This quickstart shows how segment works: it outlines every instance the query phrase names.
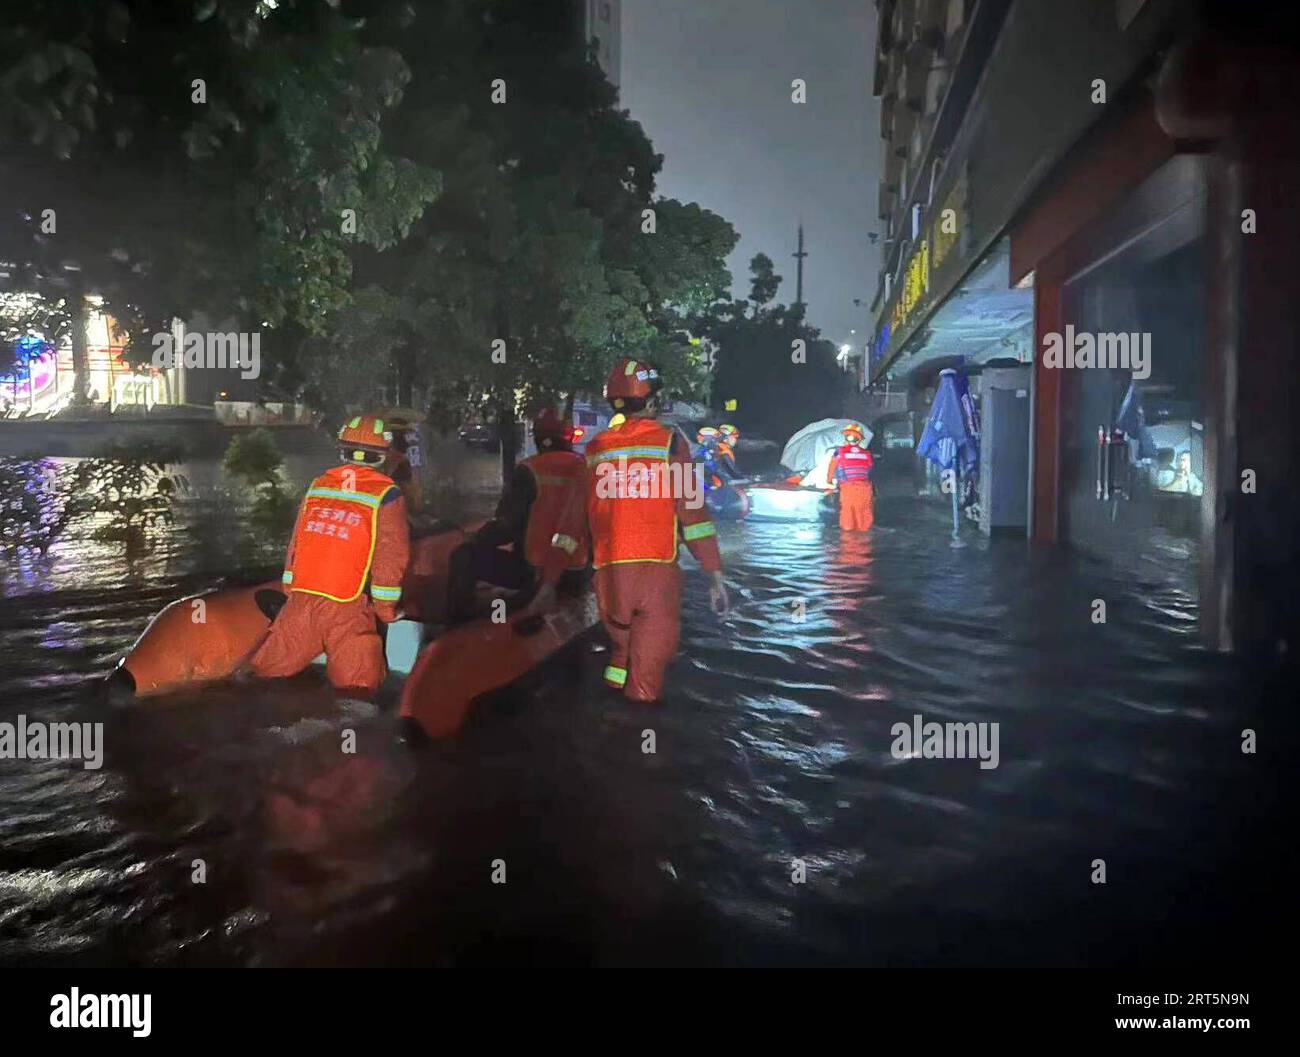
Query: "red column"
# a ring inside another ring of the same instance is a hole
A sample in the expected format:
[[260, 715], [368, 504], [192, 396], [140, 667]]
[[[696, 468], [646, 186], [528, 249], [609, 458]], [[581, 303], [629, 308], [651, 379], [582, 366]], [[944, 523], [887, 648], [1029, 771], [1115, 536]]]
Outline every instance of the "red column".
[[1060, 537], [1061, 390], [1063, 371], [1044, 369], [1042, 353], [1044, 337], [1047, 333], [1063, 331], [1061, 270], [1050, 261], [1035, 274], [1034, 299], [1035, 310], [1034, 331], [1034, 390], [1032, 517], [1031, 539], [1038, 542], [1055, 543]]

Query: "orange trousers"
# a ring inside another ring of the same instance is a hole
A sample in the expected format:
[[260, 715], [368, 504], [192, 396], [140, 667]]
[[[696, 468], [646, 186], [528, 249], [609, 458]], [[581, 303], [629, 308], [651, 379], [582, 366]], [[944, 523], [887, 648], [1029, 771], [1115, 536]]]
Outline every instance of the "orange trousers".
[[271, 626], [268, 637], [251, 658], [254, 675], [267, 678], [289, 677], [302, 671], [322, 652], [327, 656], [326, 673], [331, 685], [348, 696], [372, 700], [387, 673], [382, 642], [377, 631], [375, 610], [365, 594], [352, 602], [344, 603], [301, 592], [292, 592]]
[[855, 531], [866, 531], [871, 528], [874, 520], [873, 508], [874, 490], [870, 480], [861, 482], [842, 482], [839, 487], [840, 496], [839, 525], [842, 530]]
[[648, 702], [657, 700], [661, 692], [666, 671], [674, 657], [679, 643], [682, 575], [676, 563], [640, 562], [607, 566], [596, 570], [594, 580], [600, 614], [612, 643], [612, 653], [605, 671], [605, 684], [623, 691], [629, 699]]

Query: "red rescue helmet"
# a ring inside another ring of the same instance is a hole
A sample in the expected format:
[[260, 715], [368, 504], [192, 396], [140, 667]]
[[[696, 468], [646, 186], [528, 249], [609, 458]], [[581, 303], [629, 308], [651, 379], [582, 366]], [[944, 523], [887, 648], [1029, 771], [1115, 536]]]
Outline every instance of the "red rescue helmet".
[[393, 448], [394, 432], [384, 420], [373, 415], [356, 416], [343, 426], [338, 435], [340, 450], [345, 460], [373, 464], [381, 463]]
[[641, 406], [662, 387], [657, 369], [649, 363], [628, 358], [622, 358], [616, 362], [607, 379], [604, 389], [604, 396], [615, 410], [619, 410], [636, 405]]
[[721, 435], [720, 430], [711, 426], [702, 426], [697, 433], [697, 441], [702, 444], [715, 443], [719, 440]]
[[538, 448], [552, 448], [562, 445], [566, 446], [571, 443], [573, 436], [572, 423], [553, 407], [549, 406], [542, 409], [533, 420], [533, 435]]
[[852, 436], [856, 436], [857, 440], [861, 441], [865, 435], [862, 427], [856, 423], [850, 423], [843, 428], [842, 432], [846, 440]]

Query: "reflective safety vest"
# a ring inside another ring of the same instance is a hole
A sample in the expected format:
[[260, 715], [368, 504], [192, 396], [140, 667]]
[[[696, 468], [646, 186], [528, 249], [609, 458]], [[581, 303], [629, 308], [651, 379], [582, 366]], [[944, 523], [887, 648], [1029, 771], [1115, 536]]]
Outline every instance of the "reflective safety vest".
[[[286, 591], [319, 595], [342, 603], [358, 599], [366, 585], [373, 559], [380, 507], [387, 493], [399, 489], [392, 478], [369, 466], [351, 464], [335, 467], [317, 478], [308, 489], [291, 550], [291, 560], [282, 577]], [[401, 595], [401, 585], [370, 585], [374, 601], [397, 602]]]
[[677, 560], [678, 523], [672, 478], [668, 473], [675, 430], [649, 418], [631, 418], [598, 434], [587, 446], [587, 508], [593, 547], [593, 564], [596, 569], [613, 564], [644, 562], [669, 563]]
[[573, 490], [581, 486], [585, 465], [582, 455], [571, 451], [539, 452], [520, 463], [531, 472], [536, 483], [536, 493], [530, 510], [525, 539], [525, 558], [534, 568], [540, 568], [545, 564], [550, 547], [558, 546], [569, 556], [565, 566], [570, 569], [581, 569], [587, 566], [589, 549], [585, 531], [585, 519], [578, 511], [572, 529], [578, 536], [564, 534], [562, 521], [570, 509], [570, 502], [582, 502], [582, 496], [575, 497]]
[[863, 482], [869, 481], [874, 459], [868, 450], [856, 445], [843, 445], [836, 450], [835, 480], [842, 483]]

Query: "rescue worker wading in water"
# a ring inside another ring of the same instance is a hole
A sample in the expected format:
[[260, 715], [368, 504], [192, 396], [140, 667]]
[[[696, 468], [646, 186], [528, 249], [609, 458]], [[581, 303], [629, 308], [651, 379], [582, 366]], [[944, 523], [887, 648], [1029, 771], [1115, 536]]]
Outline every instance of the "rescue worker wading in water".
[[547, 608], [553, 602], [556, 586], [563, 573], [580, 574], [589, 561], [584, 505], [585, 460], [572, 450], [572, 425], [554, 409], [546, 407], [534, 421], [533, 432], [538, 452], [519, 463], [492, 519], [451, 555], [449, 582], [449, 615], [454, 622], [475, 617], [476, 585], [480, 580], [511, 589], [529, 590], [537, 586], [537, 594], [521, 615], [526, 618]]
[[695, 480], [683, 487], [694, 472], [689, 443], [677, 430], [656, 420], [661, 383], [656, 368], [642, 361], [622, 359], [612, 368], [604, 393], [615, 413], [609, 428], [587, 444], [587, 514], [591, 534], [596, 593], [602, 620], [612, 642], [612, 655], [604, 674], [606, 683], [637, 702], [658, 700], [665, 674], [679, 643], [682, 575], [677, 563], [678, 543], [682, 539], [710, 578], [710, 598], [715, 613], [724, 617], [729, 609], [714, 526]]
[[403, 493], [390, 474], [402, 457], [392, 449], [393, 433], [374, 415], [353, 418], [338, 434], [343, 463], [313, 480], [300, 508], [282, 578], [288, 599], [272, 624], [267, 638], [250, 660], [252, 673], [262, 677], [288, 677], [303, 671], [322, 651], [326, 656], [326, 675], [336, 690], [347, 697], [372, 700], [387, 673], [376, 618], [388, 624], [397, 619], [402, 582], [409, 558], [409, 531]]
[[874, 491], [870, 478], [873, 462], [872, 454], [861, 444], [864, 434], [862, 428], [854, 423], [844, 427], [845, 445], [836, 448], [828, 466], [827, 483], [838, 485], [840, 498], [839, 525], [842, 530], [867, 531], [872, 527]]

